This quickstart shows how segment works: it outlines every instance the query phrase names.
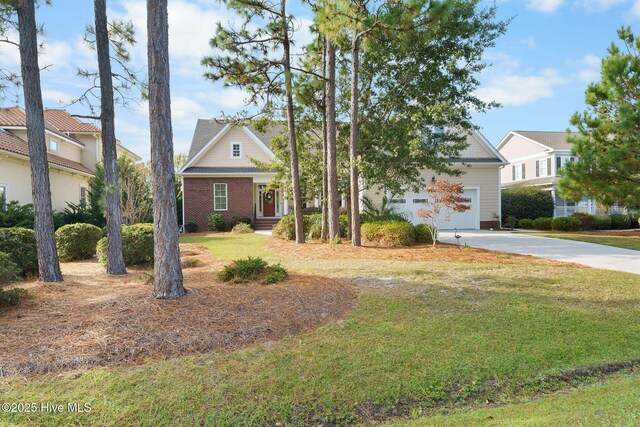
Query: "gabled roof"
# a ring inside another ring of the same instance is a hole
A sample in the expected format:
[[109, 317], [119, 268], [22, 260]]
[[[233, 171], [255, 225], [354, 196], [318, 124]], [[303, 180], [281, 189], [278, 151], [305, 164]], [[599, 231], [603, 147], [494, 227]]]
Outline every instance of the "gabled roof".
[[[571, 150], [571, 145], [567, 140], [567, 133], [559, 131], [523, 131], [517, 130], [515, 131], [510, 131], [498, 145], [498, 149], [501, 149], [504, 144], [509, 140], [512, 135], [518, 135], [545, 147], [547, 150]], [[571, 135], [576, 135], [576, 133], [572, 133]]]
[[467, 142], [470, 146], [473, 141], [475, 141], [480, 144], [491, 157], [487, 159], [487, 158], [470, 158], [455, 160], [458, 161], [462, 161], [466, 163], [499, 163], [505, 165], [509, 163], [506, 159], [486, 138], [479, 130], [473, 130], [472, 132], [467, 134]]
[[[100, 132], [100, 129], [89, 123], [83, 122], [73, 117], [63, 110], [52, 110], [44, 109], [45, 123], [45, 129], [50, 132], [84, 147], [84, 143], [73, 137], [68, 133], [87, 132]], [[7, 108], [0, 108], [0, 127], [17, 127], [26, 128], [26, 112], [19, 106]]]
[[[29, 158], [29, 148], [27, 142], [0, 128], [0, 150], [6, 151]], [[52, 164], [87, 174], [94, 175], [92, 171], [82, 164], [51, 153], [47, 153], [48, 162]]]

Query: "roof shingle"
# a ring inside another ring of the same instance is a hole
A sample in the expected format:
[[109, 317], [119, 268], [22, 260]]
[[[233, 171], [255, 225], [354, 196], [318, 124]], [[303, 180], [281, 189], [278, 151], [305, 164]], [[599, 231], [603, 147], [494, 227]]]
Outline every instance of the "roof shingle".
[[567, 132], [547, 131], [513, 131], [516, 133], [541, 144], [556, 150], [571, 150], [571, 144], [567, 142]]

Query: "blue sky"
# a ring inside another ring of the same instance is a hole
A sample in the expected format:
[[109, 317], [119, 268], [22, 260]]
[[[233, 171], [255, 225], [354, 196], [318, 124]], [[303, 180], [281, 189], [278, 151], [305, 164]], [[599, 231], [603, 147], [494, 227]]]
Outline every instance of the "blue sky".
[[[606, 49], [616, 38], [616, 29], [622, 25], [634, 26], [640, 18], [640, 0], [508, 0], [498, 2], [499, 16], [504, 19], [514, 17], [507, 32], [485, 56], [493, 66], [480, 76], [482, 85], [478, 92], [480, 98], [502, 102], [502, 108], [474, 117], [486, 137], [495, 145], [510, 130], [565, 130], [572, 112], [583, 109], [583, 93], [589, 82], [598, 78], [600, 59], [606, 55]], [[206, 81], [201, 76], [200, 58], [209, 52], [208, 43], [218, 21], [229, 22], [233, 18], [225, 8], [214, 1], [194, 0], [169, 0], [171, 75], [175, 152], [187, 152], [197, 118], [218, 117], [221, 111], [232, 113], [242, 108], [244, 99], [243, 92]], [[81, 93], [88, 84], [74, 75], [77, 67], [95, 67], [95, 53], [82, 43], [83, 28], [93, 20], [92, 2], [88, 0], [55, 0], [53, 6], [38, 9], [38, 19], [46, 28], [45, 49], [39, 64], [50, 66], [42, 75], [44, 106], [57, 108]], [[116, 125], [119, 139], [127, 146], [147, 159], [149, 155], [148, 108], [143, 102], [129, 110], [118, 108]], [[137, 29], [139, 42], [133, 51], [134, 67], [142, 70], [146, 68], [145, 0], [109, 0], [110, 16], [132, 20]], [[3, 43], [0, 47], [0, 63], [15, 66], [18, 62], [17, 50]], [[299, 45], [309, 40], [308, 27], [311, 18], [301, 11]], [[87, 112], [80, 107], [71, 107], [72, 111], [80, 114]]]

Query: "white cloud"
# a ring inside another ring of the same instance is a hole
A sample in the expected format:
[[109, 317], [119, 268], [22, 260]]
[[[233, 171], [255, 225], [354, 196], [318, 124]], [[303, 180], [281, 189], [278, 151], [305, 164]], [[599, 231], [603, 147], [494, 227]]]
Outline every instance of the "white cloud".
[[71, 59], [74, 49], [68, 43], [61, 41], [44, 40], [43, 47], [39, 55], [39, 63], [40, 67], [51, 66], [58, 68], [69, 68], [72, 64]]
[[580, 68], [577, 75], [580, 80], [586, 82], [591, 82], [596, 81], [600, 77], [601, 59], [593, 54], [587, 54], [581, 58], [577, 65]]
[[635, 17], [640, 17], [640, 0], [635, 0], [632, 7], [631, 12], [631, 14]]
[[534, 103], [540, 99], [550, 97], [554, 95], [554, 88], [567, 82], [561, 77], [558, 71], [547, 67], [536, 74], [528, 75], [519, 75], [511, 73], [498, 73], [491, 77], [487, 85], [481, 87], [476, 91], [476, 95], [485, 102], [496, 101], [506, 106], [517, 106]]
[[64, 104], [69, 104], [73, 100], [73, 96], [59, 90], [47, 89], [43, 89], [42, 92], [43, 101], [47, 102], [47, 101]]
[[530, 49], [534, 49], [536, 46], [536, 41], [534, 37], [532, 36], [530, 36], [520, 40], [521, 43]]
[[622, 4], [627, 3], [627, 0], [578, 0], [575, 5], [588, 11], [595, 12], [603, 12], [608, 10], [614, 7]]
[[556, 11], [563, 4], [564, 0], [529, 0], [526, 5], [528, 9], [539, 12], [548, 13]]

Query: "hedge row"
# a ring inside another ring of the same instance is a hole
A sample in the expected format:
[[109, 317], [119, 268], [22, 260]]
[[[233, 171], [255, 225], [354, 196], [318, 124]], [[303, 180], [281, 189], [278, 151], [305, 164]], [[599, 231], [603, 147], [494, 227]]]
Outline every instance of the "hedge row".
[[617, 214], [606, 215], [600, 214], [593, 215], [582, 212], [577, 212], [570, 216], [554, 218], [548, 217], [541, 217], [533, 220], [525, 218], [518, 221], [518, 227], [524, 229], [567, 231], [622, 229], [634, 228], [638, 226], [638, 216], [631, 214], [627, 215]]
[[518, 219], [535, 219], [541, 217], [549, 217], [553, 216], [554, 206], [554, 202], [550, 192], [541, 189], [537, 187], [526, 187], [515, 187], [502, 190], [501, 197], [502, 218], [506, 219], [510, 217], [514, 217]]

